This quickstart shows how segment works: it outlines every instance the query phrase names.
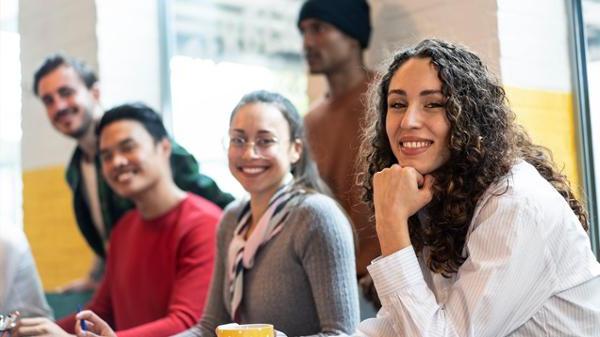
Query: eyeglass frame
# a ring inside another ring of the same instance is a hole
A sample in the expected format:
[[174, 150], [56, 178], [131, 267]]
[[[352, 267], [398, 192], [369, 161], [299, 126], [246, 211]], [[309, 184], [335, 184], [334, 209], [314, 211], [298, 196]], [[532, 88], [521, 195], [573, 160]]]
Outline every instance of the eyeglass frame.
[[[226, 135], [223, 140], [223, 144], [225, 149], [229, 151], [233, 150], [238, 151], [241, 153], [250, 145], [252, 146], [252, 151], [257, 154], [261, 155], [265, 155], [273, 146], [281, 144], [281, 140], [277, 137], [273, 136], [269, 136], [269, 140], [263, 137], [258, 137], [252, 141], [248, 141], [245, 137], [241, 136], [236, 136]], [[260, 144], [261, 139], [263, 141], [268, 141], [268, 143]], [[239, 139], [239, 142], [234, 142], [233, 139]]]

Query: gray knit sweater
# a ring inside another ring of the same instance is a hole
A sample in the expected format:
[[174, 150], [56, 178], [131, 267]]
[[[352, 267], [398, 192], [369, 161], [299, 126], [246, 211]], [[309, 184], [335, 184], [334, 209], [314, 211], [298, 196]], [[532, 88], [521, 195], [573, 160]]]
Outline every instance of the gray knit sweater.
[[[353, 332], [359, 320], [359, 313], [352, 230], [346, 217], [331, 198], [318, 194], [310, 194], [292, 209], [286, 220], [282, 231], [260, 248], [255, 257], [254, 267], [245, 271], [243, 300], [241, 306], [241, 323], [269, 323], [289, 336], [322, 336]], [[228, 249], [236, 226], [236, 221], [245, 203], [237, 201], [227, 207], [218, 232], [217, 255], [210, 293], [202, 319], [195, 327], [177, 335], [177, 337], [214, 336], [217, 325], [231, 323], [230, 308], [230, 296], [226, 274]]]

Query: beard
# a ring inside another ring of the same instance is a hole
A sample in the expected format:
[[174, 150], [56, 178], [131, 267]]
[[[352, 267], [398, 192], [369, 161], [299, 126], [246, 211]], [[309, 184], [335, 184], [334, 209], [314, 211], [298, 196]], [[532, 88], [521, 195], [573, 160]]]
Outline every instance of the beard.
[[71, 131], [68, 135], [73, 138], [75, 139], [79, 139], [83, 137], [93, 125], [93, 120], [90, 114], [86, 114], [83, 121], [82, 122], [81, 126], [75, 130]]
[[[93, 125], [93, 118], [92, 113], [90, 109], [84, 109], [70, 108], [62, 111], [58, 113], [54, 120], [55, 128], [59, 131], [65, 135], [78, 140], [86, 134]], [[73, 115], [77, 114], [82, 113], [81, 120], [81, 125], [77, 129], [71, 130], [62, 131], [60, 126], [58, 125], [60, 119], [62, 115], [72, 114]]]

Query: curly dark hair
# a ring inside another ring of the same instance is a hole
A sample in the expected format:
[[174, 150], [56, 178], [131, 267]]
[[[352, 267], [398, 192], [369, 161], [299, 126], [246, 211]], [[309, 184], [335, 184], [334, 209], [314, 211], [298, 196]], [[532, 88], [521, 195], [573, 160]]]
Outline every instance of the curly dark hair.
[[361, 150], [362, 163], [364, 175], [362, 179], [364, 190], [363, 200], [373, 209], [373, 188], [372, 181], [374, 174], [397, 162], [388, 141], [386, 130], [387, 95], [391, 79], [397, 70], [410, 58], [430, 59], [442, 84], [442, 93], [447, 99], [445, 105], [446, 115], [450, 125], [449, 145], [450, 157], [447, 163], [431, 174], [435, 177], [433, 200], [427, 206], [428, 212], [435, 215], [427, 226], [423, 226], [415, 214], [409, 220], [410, 239], [418, 254], [427, 246], [430, 250], [426, 263], [431, 271], [448, 277], [457, 271], [466, 258], [462, 253], [468, 228], [478, 201], [489, 186], [504, 177], [518, 160], [522, 159], [533, 165], [544, 178], [563, 196], [579, 219], [584, 229], [588, 228], [587, 214], [582, 203], [576, 199], [567, 179], [557, 168], [547, 148], [533, 144], [527, 133], [515, 120], [515, 114], [509, 107], [504, 89], [483, 63], [479, 57], [462, 46], [434, 39], [429, 39], [421, 42], [413, 48], [401, 51], [395, 54], [386, 72], [378, 75], [369, 92], [369, 113]]

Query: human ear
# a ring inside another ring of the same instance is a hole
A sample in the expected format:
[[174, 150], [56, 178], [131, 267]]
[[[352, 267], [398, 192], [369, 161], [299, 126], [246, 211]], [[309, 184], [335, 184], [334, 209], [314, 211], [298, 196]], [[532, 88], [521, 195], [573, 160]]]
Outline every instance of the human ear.
[[301, 157], [303, 149], [303, 144], [301, 140], [299, 139], [295, 139], [292, 143], [290, 147], [290, 154], [291, 164], [295, 164]]
[[100, 98], [100, 87], [98, 81], [91, 86], [90, 91], [95, 100], [99, 102]]
[[163, 153], [170, 157], [172, 149], [172, 145], [170, 139], [169, 141], [168, 137], [164, 137], [158, 144], [158, 145]]

